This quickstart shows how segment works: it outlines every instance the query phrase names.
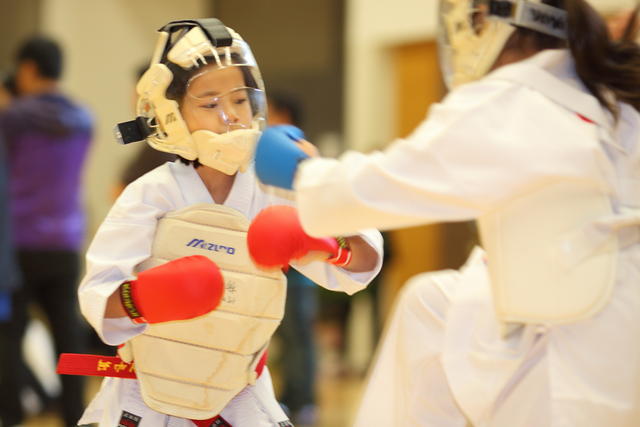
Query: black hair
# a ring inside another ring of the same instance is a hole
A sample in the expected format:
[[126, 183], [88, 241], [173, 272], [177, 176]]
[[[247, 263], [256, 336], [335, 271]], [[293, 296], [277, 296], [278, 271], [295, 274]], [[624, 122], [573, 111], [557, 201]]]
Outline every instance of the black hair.
[[197, 169], [197, 168], [201, 166], [200, 160], [196, 158], [195, 160], [189, 160], [179, 155], [177, 155], [178, 160], [182, 163], [186, 165], [193, 165], [193, 167]]
[[[187, 86], [190, 79], [200, 71], [200, 67], [194, 67], [188, 70], [186, 70], [179, 66], [167, 60], [165, 63], [172, 73], [173, 77], [171, 82], [166, 91], [166, 97], [175, 101], [181, 104], [183, 99], [186, 94]], [[179, 155], [177, 155], [179, 161], [186, 165], [192, 165], [196, 169], [201, 166], [199, 159], [191, 160], [185, 158]]]
[[17, 97], [19, 95], [16, 83], [15, 74], [9, 74], [4, 77], [2, 81], [2, 85], [7, 92], [13, 97]]
[[288, 114], [294, 126], [300, 127], [303, 119], [303, 112], [299, 101], [295, 98], [286, 94], [278, 92], [275, 93], [271, 92], [268, 96], [268, 101], [274, 109]]
[[[166, 92], [167, 99], [172, 99], [180, 103], [186, 94], [187, 87], [189, 80], [200, 72], [203, 66], [196, 67], [186, 70], [171, 62], [167, 61], [166, 64], [174, 76]], [[254, 77], [246, 66], [239, 66], [240, 69], [243, 75], [244, 81], [246, 86], [258, 89], [258, 85]], [[238, 64], [240, 58], [237, 53], [232, 53], [231, 56], [233, 64]], [[215, 59], [211, 56], [204, 57], [208, 65], [216, 64]]]
[[617, 102], [626, 102], [640, 112], [640, 45], [636, 42], [638, 15], [639, 8], [635, 9], [620, 40], [613, 40], [603, 17], [584, 0], [542, 0], [545, 4], [565, 10], [568, 18], [567, 40], [562, 40], [528, 29], [518, 28], [504, 48], [534, 48], [538, 50], [568, 47], [575, 62], [576, 73], [587, 88], [599, 102], [617, 118], [619, 113]]
[[62, 76], [63, 56], [62, 51], [58, 43], [52, 39], [44, 36], [35, 36], [26, 40], [19, 48], [16, 55], [16, 59], [18, 63], [25, 61], [32, 61], [36, 66], [38, 72], [41, 77], [58, 80]]

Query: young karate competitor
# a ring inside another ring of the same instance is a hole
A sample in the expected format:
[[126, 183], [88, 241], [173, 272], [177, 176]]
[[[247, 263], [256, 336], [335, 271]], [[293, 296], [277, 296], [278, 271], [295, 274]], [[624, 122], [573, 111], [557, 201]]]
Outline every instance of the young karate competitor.
[[[252, 218], [269, 205], [293, 205], [289, 199], [266, 192], [256, 179], [252, 165], [253, 150], [266, 116], [262, 78], [249, 48], [239, 35], [215, 19], [172, 21], [160, 29], [158, 43], [150, 67], [138, 83], [138, 119], [118, 125], [119, 136], [125, 143], [145, 139], [154, 148], [179, 155], [180, 160], [162, 165], [130, 184], [116, 201], [97, 233], [87, 253], [87, 273], [78, 290], [82, 312], [107, 345], [122, 345], [118, 352], [123, 361], [102, 359], [95, 360], [97, 373], [109, 375], [78, 423], [97, 423], [101, 426], [218, 426], [251, 427], [291, 425], [275, 399], [268, 371], [264, 366], [269, 340], [283, 315], [286, 285], [282, 271], [257, 269], [246, 248], [246, 232]], [[267, 227], [281, 230], [280, 239], [289, 242], [295, 253], [284, 261], [326, 288], [351, 294], [363, 288], [379, 272], [381, 261], [381, 237], [376, 230], [353, 233], [343, 239], [315, 239], [304, 234], [293, 211], [282, 210]], [[323, 259], [298, 266], [293, 259], [308, 255], [311, 250]]]

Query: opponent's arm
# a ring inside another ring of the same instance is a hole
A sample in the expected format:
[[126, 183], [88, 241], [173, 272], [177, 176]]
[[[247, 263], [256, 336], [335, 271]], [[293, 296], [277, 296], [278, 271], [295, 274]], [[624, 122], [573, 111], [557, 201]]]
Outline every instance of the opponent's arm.
[[[307, 158], [295, 142], [301, 137], [289, 130], [277, 128], [267, 129], [259, 141], [256, 151], [256, 172], [261, 182], [294, 190], [296, 204], [304, 229], [312, 235], [350, 235], [367, 228], [392, 229], [445, 221], [463, 221], [477, 218], [525, 190], [562, 177], [576, 178], [584, 168], [568, 167], [566, 160], [558, 156], [554, 138], [544, 129], [544, 139], [535, 123], [517, 120], [518, 129], [504, 125], [511, 122], [504, 117], [530, 105], [528, 92], [511, 85], [489, 83], [482, 85], [465, 85], [430, 110], [429, 118], [423, 121], [411, 135], [393, 142], [384, 151], [365, 154], [347, 150], [339, 159]], [[518, 135], [526, 135], [513, 144], [516, 130]], [[582, 158], [577, 154], [582, 148], [576, 146], [576, 159]]]

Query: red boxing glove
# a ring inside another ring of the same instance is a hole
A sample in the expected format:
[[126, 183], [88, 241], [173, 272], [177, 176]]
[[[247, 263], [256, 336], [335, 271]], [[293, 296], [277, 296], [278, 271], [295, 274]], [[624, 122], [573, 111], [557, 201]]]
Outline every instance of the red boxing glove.
[[288, 206], [271, 206], [261, 211], [254, 219], [249, 228], [247, 238], [249, 252], [255, 263], [260, 266], [269, 268], [286, 266], [293, 260], [301, 258], [313, 251], [329, 252], [330, 256], [326, 261], [340, 266], [346, 266], [351, 259], [351, 253], [344, 242], [340, 243], [336, 238], [329, 237], [325, 238], [315, 238], [306, 234], [301, 225], [295, 208]]
[[123, 284], [120, 288], [120, 295], [122, 304], [129, 317], [136, 323], [156, 323], [169, 321], [191, 319], [208, 313], [216, 308], [220, 303], [224, 289], [224, 281], [218, 266], [212, 261], [202, 255], [196, 255], [179, 258], [140, 273], [137, 279]]

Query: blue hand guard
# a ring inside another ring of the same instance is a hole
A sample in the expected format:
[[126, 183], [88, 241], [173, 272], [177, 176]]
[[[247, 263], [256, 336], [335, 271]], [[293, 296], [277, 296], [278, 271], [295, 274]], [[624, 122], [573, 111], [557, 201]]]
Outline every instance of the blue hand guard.
[[257, 176], [263, 183], [291, 190], [292, 189], [293, 181], [299, 162], [309, 157], [294, 142], [304, 138], [304, 134], [299, 128], [288, 125], [281, 125], [268, 128], [264, 131], [259, 139], [255, 155], [255, 168]]

